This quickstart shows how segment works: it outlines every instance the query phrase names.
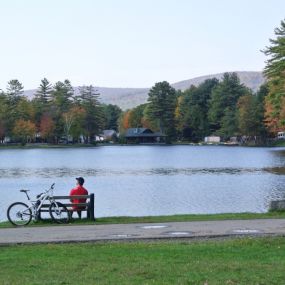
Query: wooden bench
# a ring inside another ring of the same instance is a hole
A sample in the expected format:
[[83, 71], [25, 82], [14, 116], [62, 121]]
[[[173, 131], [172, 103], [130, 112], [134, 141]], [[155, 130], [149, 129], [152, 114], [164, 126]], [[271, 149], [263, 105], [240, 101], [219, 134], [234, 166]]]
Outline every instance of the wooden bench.
[[[80, 211], [87, 211], [87, 218], [91, 220], [95, 221], [95, 216], [94, 212], [95, 206], [95, 196], [93, 193], [89, 195], [83, 195], [63, 196], [53, 196], [54, 199], [59, 202], [66, 206], [70, 211], [76, 211], [72, 209], [69, 209], [70, 208], [74, 206], [79, 206], [84, 208]], [[41, 217], [41, 213], [44, 212], [49, 212], [49, 208], [50, 204], [47, 199], [47, 201], [42, 206], [40, 210], [39, 216], [39, 220]], [[73, 199], [87, 199], [85, 203], [73, 203], [69, 201]], [[67, 204], [61, 200], [68, 200]]]

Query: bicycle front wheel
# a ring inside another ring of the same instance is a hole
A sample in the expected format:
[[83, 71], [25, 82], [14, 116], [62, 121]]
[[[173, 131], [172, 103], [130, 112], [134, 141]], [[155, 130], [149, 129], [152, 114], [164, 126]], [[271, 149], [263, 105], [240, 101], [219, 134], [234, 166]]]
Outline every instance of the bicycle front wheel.
[[69, 212], [66, 206], [59, 202], [52, 202], [49, 208], [49, 213], [53, 221], [60, 224], [69, 222], [70, 218]]
[[8, 219], [13, 225], [18, 226], [23, 226], [29, 224], [32, 219], [32, 212], [30, 208], [25, 203], [19, 202], [17, 202], [10, 205], [7, 211], [7, 215]]

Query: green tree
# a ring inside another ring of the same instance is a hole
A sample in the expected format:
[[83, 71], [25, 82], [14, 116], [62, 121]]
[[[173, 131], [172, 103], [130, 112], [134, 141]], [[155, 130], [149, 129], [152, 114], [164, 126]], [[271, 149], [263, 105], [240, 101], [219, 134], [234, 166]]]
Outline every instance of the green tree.
[[53, 120], [55, 124], [54, 132], [55, 142], [58, 142], [61, 137], [64, 136], [64, 123], [62, 114], [68, 112], [72, 105], [74, 98], [73, 99], [74, 93], [74, 91], [69, 80], [65, 80], [64, 82], [59, 81], [55, 84], [52, 92], [51, 93], [51, 98], [50, 107], [48, 112], [52, 117]]
[[170, 86], [168, 82], [164, 81], [155, 84], [149, 92], [148, 97], [148, 104], [146, 108], [146, 112], [147, 118], [150, 122], [157, 126], [157, 128], [163, 133], [165, 133], [170, 141], [175, 138], [175, 111], [177, 99], [176, 92], [174, 88]]
[[[226, 121], [227, 118], [232, 121], [236, 116], [236, 107], [238, 99], [242, 96], [249, 92], [248, 88], [241, 84], [239, 79], [236, 73], [225, 73], [221, 82], [213, 89], [209, 103], [209, 109], [208, 116], [210, 124], [210, 129], [212, 133], [218, 132], [222, 127], [221, 134], [225, 134], [227, 137], [237, 132], [237, 123], [233, 124], [228, 124]], [[229, 127], [227, 130], [227, 126]]]
[[16, 79], [15, 79], [8, 81], [7, 89], [6, 93], [10, 102], [11, 105], [15, 106], [21, 97], [24, 93], [23, 89], [24, 89], [23, 85]]
[[282, 20], [280, 27], [275, 29], [276, 39], [270, 39], [270, 46], [263, 51], [269, 58], [266, 63], [264, 71], [268, 81], [269, 93], [266, 97], [265, 102], [265, 110], [266, 124], [268, 128], [271, 132], [275, 132], [279, 130], [283, 130], [285, 125], [285, 20]]
[[250, 142], [261, 143], [265, 143], [266, 137], [267, 137], [267, 133], [264, 122], [264, 98], [268, 93], [268, 89], [266, 84], [262, 85], [256, 94], [249, 93], [239, 98], [237, 105], [238, 109], [237, 111], [239, 131], [241, 135], [245, 135]]
[[68, 143], [71, 137], [73, 141], [74, 139], [78, 141], [79, 136], [83, 134], [84, 132], [84, 121], [86, 114], [85, 110], [81, 107], [79, 106], [74, 106], [67, 112], [63, 113], [62, 118], [63, 118], [64, 126], [64, 134], [67, 141]]
[[40, 128], [41, 120], [43, 116], [45, 112], [46, 114], [49, 110], [51, 99], [51, 94], [53, 90], [52, 87], [51, 83], [45, 78], [43, 80], [42, 78], [40, 85], [37, 90], [34, 98], [32, 101], [35, 111], [35, 121], [38, 128]]
[[218, 85], [218, 80], [214, 78], [206, 80], [197, 87], [193, 86], [186, 90], [182, 93], [178, 100], [178, 105], [176, 111], [177, 128], [181, 135], [181, 137], [195, 141], [199, 141], [203, 139], [203, 137], [209, 134], [209, 123], [208, 119], [209, 101], [211, 96], [212, 90]]
[[74, 91], [69, 80], [66, 79], [64, 82], [59, 81], [55, 84], [52, 92], [51, 93], [51, 101], [52, 105], [56, 107], [58, 111], [63, 112], [69, 111], [68, 110], [73, 100]]
[[109, 104], [107, 105], [103, 104], [105, 105], [102, 105], [104, 117], [104, 129], [108, 129], [118, 131], [118, 123], [122, 110], [116, 105]]
[[7, 98], [6, 94], [2, 91], [0, 89], [0, 141], [2, 144], [7, 133], [6, 128], [7, 123], [8, 105]]
[[8, 109], [6, 115], [6, 120], [5, 127], [7, 136], [12, 136], [14, 125], [16, 120], [19, 119], [20, 115], [18, 112], [19, 110], [17, 107], [19, 103], [23, 98], [23, 86], [17, 79], [13, 79], [8, 82], [6, 94], [7, 101], [8, 105]]
[[85, 137], [85, 142], [93, 142], [95, 135], [100, 134], [104, 126], [104, 116], [103, 112], [102, 107], [99, 101], [99, 93], [97, 93], [94, 87], [92, 85], [80, 87], [80, 94], [77, 99], [77, 104], [81, 105], [85, 111], [84, 133]]
[[35, 100], [43, 105], [46, 105], [51, 99], [51, 94], [53, 90], [51, 83], [45, 78], [43, 80], [42, 78], [40, 85], [37, 90], [35, 94]]
[[216, 131], [216, 134], [222, 137], [227, 140], [228, 139], [232, 136], [236, 136], [238, 133], [238, 127], [237, 112], [236, 107], [234, 108], [227, 107], [224, 112], [224, 115], [221, 120], [221, 125], [220, 129]]
[[129, 122], [130, 127], [135, 128], [139, 128], [144, 127], [144, 111], [147, 105], [148, 104], [142, 104], [132, 109], [130, 113]]

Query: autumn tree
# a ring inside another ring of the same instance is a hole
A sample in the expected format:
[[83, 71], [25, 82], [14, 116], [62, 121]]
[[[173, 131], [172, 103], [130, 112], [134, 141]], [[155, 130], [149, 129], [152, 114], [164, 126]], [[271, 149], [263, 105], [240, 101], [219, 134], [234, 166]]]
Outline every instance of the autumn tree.
[[124, 134], [127, 129], [130, 128], [131, 128], [130, 121], [131, 110], [126, 110], [128, 111], [123, 112], [119, 118], [119, 130], [120, 134]]
[[260, 121], [260, 119], [258, 111], [258, 106], [257, 97], [251, 94], [247, 94], [239, 98], [237, 105], [238, 107], [238, 123], [239, 131], [242, 135], [251, 136], [251, 137], [260, 135], [262, 126], [262, 121]]
[[42, 138], [47, 141], [52, 141], [52, 138], [54, 134], [55, 125], [51, 116], [49, 116], [46, 112], [41, 118], [39, 130]]
[[129, 126], [133, 128], [139, 128], [144, 127], [144, 121], [145, 123], [144, 116], [144, 111], [147, 105], [148, 104], [142, 104], [134, 108], [130, 111], [129, 122]]
[[274, 133], [280, 130], [284, 130], [285, 126], [285, 19], [281, 21], [280, 27], [275, 29], [275, 39], [270, 39], [270, 46], [265, 48], [264, 52], [269, 58], [266, 63], [264, 71], [268, 81], [269, 93], [266, 97], [265, 102], [265, 116], [266, 124], [269, 130]]
[[36, 127], [34, 123], [29, 120], [26, 120], [20, 119], [16, 121], [13, 130], [13, 135], [23, 143], [26, 143], [32, 141], [35, 135], [36, 131]]

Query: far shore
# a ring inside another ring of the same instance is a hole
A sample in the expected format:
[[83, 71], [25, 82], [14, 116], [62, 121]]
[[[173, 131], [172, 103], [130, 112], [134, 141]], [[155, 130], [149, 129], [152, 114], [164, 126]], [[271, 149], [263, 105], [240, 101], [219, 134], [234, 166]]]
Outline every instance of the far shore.
[[111, 143], [113, 142], [107, 143], [82, 144], [58, 144], [36, 143], [28, 143], [24, 145], [19, 143], [11, 144], [0, 144], [0, 149], [47, 149], [54, 148], [52, 149], [61, 148], [91, 148], [103, 146], [177, 146], [181, 145], [190, 146], [217, 146], [238, 147], [236, 146], [243, 147], [285, 147], [285, 141], [278, 141], [274, 143], [269, 145], [243, 145], [235, 144], [221, 143], [217, 144], [211, 143], [204, 143], [182, 142], [175, 142], [168, 144], [133, 144]]

